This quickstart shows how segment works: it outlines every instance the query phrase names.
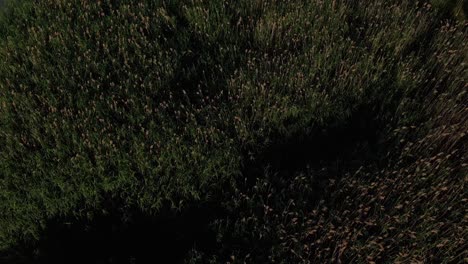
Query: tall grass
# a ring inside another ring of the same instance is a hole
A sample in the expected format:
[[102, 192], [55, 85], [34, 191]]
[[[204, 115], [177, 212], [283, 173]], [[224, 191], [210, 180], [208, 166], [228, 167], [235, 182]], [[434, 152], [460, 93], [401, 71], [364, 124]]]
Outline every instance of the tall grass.
[[[217, 248], [207, 253], [195, 246], [186, 259], [195, 262], [269, 263], [364, 262], [461, 262], [466, 255], [465, 183], [466, 179], [466, 102], [467, 70], [466, 21], [447, 18], [431, 5], [406, 1], [375, 1], [363, 3], [348, 1], [215, 1], [45, 0], [9, 4], [0, 17], [0, 249], [7, 251], [20, 245], [35, 245], [46, 235], [49, 221], [65, 216], [78, 222], [115, 209], [125, 216], [136, 208], [151, 217], [157, 216], [166, 205], [180, 212], [195, 205], [215, 203], [227, 211], [206, 223], [218, 234]], [[294, 167], [285, 161], [285, 154], [301, 159]], [[292, 143], [302, 146], [300, 153], [289, 147]]]

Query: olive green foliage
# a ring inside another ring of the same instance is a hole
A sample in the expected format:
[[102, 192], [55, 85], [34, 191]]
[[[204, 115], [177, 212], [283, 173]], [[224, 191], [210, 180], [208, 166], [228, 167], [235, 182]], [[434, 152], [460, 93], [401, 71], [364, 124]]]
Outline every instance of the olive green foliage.
[[452, 16], [458, 19], [462, 20], [467, 18], [468, 12], [468, 1], [464, 0], [433, 0], [429, 2], [432, 3], [437, 11], [445, 15]]
[[[466, 257], [466, 184], [467, 75], [467, 34], [464, 20], [448, 19], [430, 5], [408, 1], [284, 1], [250, 0], [230, 1], [208, 0], [177, 1], [123, 0], [45, 0], [12, 2], [0, 13], [0, 249], [7, 250], [23, 243], [33, 244], [43, 236], [49, 220], [65, 216], [74, 219], [92, 219], [95, 214], [106, 214], [110, 202], [124, 215], [129, 208], [136, 208], [149, 215], [158, 215], [165, 204], [180, 212], [193, 205], [216, 203], [228, 212], [206, 223], [217, 233], [218, 248], [206, 253], [195, 245], [185, 261], [203, 263], [288, 263], [457, 262]], [[294, 153], [291, 142], [302, 146], [296, 168], [284, 163], [279, 152]]]

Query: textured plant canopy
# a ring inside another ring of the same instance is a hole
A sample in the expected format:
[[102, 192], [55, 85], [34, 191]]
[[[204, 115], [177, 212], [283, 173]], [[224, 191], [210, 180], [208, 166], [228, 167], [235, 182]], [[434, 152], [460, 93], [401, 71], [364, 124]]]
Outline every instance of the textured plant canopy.
[[[0, 13], [0, 245], [6, 260], [30, 251], [33, 260], [48, 252], [42, 245], [51, 239], [51, 226], [71, 226], [77, 230], [98, 226], [96, 218], [124, 226], [144, 222], [145, 228], [164, 227], [166, 219], [183, 219], [180, 225], [191, 227], [177, 232], [188, 237], [178, 258], [189, 263], [227, 262], [242, 263], [304, 263], [385, 261], [457, 262], [466, 256], [466, 218], [461, 200], [466, 202], [466, 146], [467, 110], [466, 24], [463, 19], [455, 20], [436, 10], [431, 5], [406, 1], [376, 1], [361, 3], [350, 1], [229, 1], [207, 0], [180, 1], [80, 0], [45, 0], [10, 3]], [[190, 229], [205, 228], [216, 237], [206, 246]], [[126, 260], [144, 264], [143, 253], [129, 250]], [[104, 252], [99, 261], [114, 263]], [[198, 218], [192, 213], [198, 210], [207, 217]]]

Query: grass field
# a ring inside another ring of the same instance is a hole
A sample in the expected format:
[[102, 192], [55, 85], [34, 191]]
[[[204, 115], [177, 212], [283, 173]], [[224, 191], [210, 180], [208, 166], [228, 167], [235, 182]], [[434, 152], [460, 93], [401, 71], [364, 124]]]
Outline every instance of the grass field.
[[80, 0], [10, 1], [0, 12], [0, 263], [21, 263], [464, 263], [468, 260], [467, 175], [467, 27], [465, 2], [423, 2], [400, 0], [350, 1], [200, 0], [182, 1]]

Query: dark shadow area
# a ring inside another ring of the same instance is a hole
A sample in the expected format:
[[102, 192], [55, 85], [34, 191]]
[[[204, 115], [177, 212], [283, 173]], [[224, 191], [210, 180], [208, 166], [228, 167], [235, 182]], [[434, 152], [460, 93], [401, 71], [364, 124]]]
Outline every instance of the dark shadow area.
[[[95, 215], [92, 220], [65, 218], [59, 218], [51, 220], [37, 245], [23, 245], [10, 254], [9, 258], [2, 258], [9, 263], [42, 263], [46, 264], [61, 263], [87, 263], [91, 264], [124, 263], [182, 263], [190, 250], [195, 247], [206, 252], [210, 252], [216, 248], [216, 236], [209, 228], [209, 224], [215, 215], [221, 212], [217, 209], [207, 206], [193, 206], [179, 213], [168, 207], [164, 208], [157, 216], [151, 216], [138, 210], [126, 211], [126, 217], [124, 221], [122, 214], [116, 211], [105, 214]], [[32, 252], [32, 248], [37, 248], [36, 252]]]
[[307, 166], [318, 169], [328, 166], [331, 163], [338, 161], [344, 162], [347, 169], [360, 166], [363, 160], [370, 162], [377, 162], [376, 157], [377, 157], [379, 134], [384, 126], [375, 117], [375, 111], [372, 106], [363, 106], [354, 113], [348, 121], [337, 125], [332, 125], [326, 129], [315, 128], [306, 134], [295, 135], [287, 139], [275, 141], [253, 160], [248, 160], [244, 166], [243, 174], [251, 184], [249, 186], [254, 183], [256, 178], [263, 174], [264, 168], [268, 167], [272, 171], [277, 172], [283, 175], [287, 174], [291, 175]]

